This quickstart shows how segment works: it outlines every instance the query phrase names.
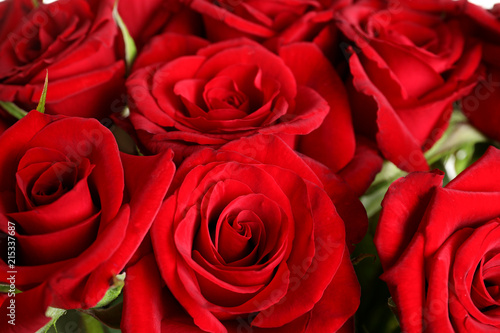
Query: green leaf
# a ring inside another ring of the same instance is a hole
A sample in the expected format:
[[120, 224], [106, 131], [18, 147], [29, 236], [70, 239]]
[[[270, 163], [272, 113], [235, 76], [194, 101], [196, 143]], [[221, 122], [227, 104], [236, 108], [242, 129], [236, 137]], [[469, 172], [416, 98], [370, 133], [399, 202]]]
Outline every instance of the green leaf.
[[116, 0], [113, 10], [113, 17], [115, 21], [120, 29], [122, 33], [125, 45], [125, 59], [128, 71], [130, 70], [135, 59], [137, 54], [137, 49], [135, 43], [128, 30], [124, 22], [118, 12], [118, 0]]
[[17, 119], [20, 119], [27, 115], [28, 112], [22, 109], [15, 104], [11, 102], [8, 102], [0, 101], [0, 107], [1, 107], [11, 115]]
[[36, 332], [37, 333], [44, 333], [48, 332], [51, 327], [54, 327], [54, 330], [55, 328], [57, 333], [56, 324], [57, 320], [66, 313], [66, 310], [57, 308], [49, 307], [46, 311], [45, 316], [48, 317], [53, 318], [47, 324]]
[[383, 164], [382, 170], [377, 174], [374, 181], [370, 187], [366, 192], [360, 199], [366, 210], [369, 218], [373, 217], [380, 211], [381, 207], [381, 203], [387, 191], [389, 186], [396, 180], [407, 175], [407, 173], [401, 170], [390, 161], [385, 161]]
[[82, 322], [85, 329], [85, 332], [100, 333], [105, 333], [104, 329], [102, 325], [98, 320], [91, 316], [87, 314], [82, 313], [81, 316]]
[[[0, 283], [0, 293], [5, 293], [5, 294], [9, 293], [11, 289], [9, 284]], [[16, 294], [21, 293], [21, 291], [17, 289], [15, 289], [14, 293]]]
[[114, 278], [114, 282], [113, 284], [108, 290], [102, 299], [97, 304], [94, 308], [98, 308], [103, 307], [109, 304], [117, 298], [120, 294], [124, 286], [125, 274], [126, 273], [121, 273], [123, 274], [118, 275]]
[[97, 319], [100, 323], [104, 324], [108, 328], [119, 329], [121, 324], [123, 304], [123, 294], [119, 294], [121, 295], [111, 303], [105, 307], [101, 308], [93, 308], [85, 310], [80, 310], [80, 312], [84, 313], [93, 317]]
[[441, 159], [445, 158], [449, 155], [454, 153], [461, 149], [465, 146], [481, 142], [486, 142], [488, 139], [468, 123], [465, 117], [462, 113], [455, 111], [453, 114], [448, 128], [443, 135], [425, 154], [426, 159], [430, 165]]
[[475, 144], [470, 144], [472, 145], [468, 145], [464, 146], [459, 150], [455, 153], [456, 158], [455, 167], [456, 172], [459, 174], [463, 171], [469, 166], [473, 163], [474, 156], [475, 150]]
[[48, 70], [46, 70], [46, 75], [43, 90], [37, 108], [35, 109], [41, 113], [44, 113], [45, 111], [45, 107], [46, 99], [48, 84]]
[[35, 8], [39, 7], [39, 3], [38, 0], [32, 0], [33, 7]]
[[136, 148], [137, 155], [140, 156], [144, 156], [144, 155], [140, 150], [138, 146], [134, 147]]

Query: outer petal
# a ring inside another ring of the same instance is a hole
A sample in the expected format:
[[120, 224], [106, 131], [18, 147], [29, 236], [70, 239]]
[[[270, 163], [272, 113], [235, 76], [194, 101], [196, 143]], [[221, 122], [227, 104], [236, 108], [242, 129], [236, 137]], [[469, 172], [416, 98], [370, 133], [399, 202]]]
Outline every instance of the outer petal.
[[[252, 324], [258, 327], [279, 327], [297, 318], [289, 318], [297, 313], [304, 313], [312, 309], [320, 299], [324, 290], [332, 283], [332, 279], [336, 274], [344, 256], [343, 242], [345, 235], [342, 233], [343, 229], [343, 221], [336, 213], [333, 206], [321, 191], [317, 191], [317, 187], [309, 184], [308, 189], [310, 201], [314, 222], [314, 237], [315, 251], [314, 258], [310, 258], [311, 262], [309, 269], [299, 282], [295, 281], [290, 283], [299, 283], [300, 287], [290, 287], [286, 294], [284, 299], [270, 308], [258, 314]], [[291, 278], [298, 278], [292, 273]]]
[[410, 171], [427, 170], [428, 166], [424, 156], [420, 145], [411, 134], [408, 129], [398, 116], [396, 112], [387, 99], [369, 79], [363, 67], [357, 54], [353, 53], [350, 58], [351, 72], [353, 76], [353, 83], [357, 90], [374, 98], [378, 106], [377, 117], [377, 122], [378, 128], [377, 139], [378, 145], [385, 157], [402, 169]]
[[358, 197], [344, 180], [333, 173], [326, 167], [312, 159], [303, 156], [304, 160], [320, 179], [324, 188], [334, 203], [338, 213], [342, 218], [345, 224], [346, 234], [346, 238], [349, 249], [353, 250], [353, 244], [359, 243], [365, 235], [368, 227], [368, 220], [365, 209]]
[[500, 161], [500, 150], [499, 150], [490, 146], [486, 153], [474, 164], [467, 168], [467, 172], [463, 172], [449, 183], [446, 188], [463, 191], [480, 192], [500, 192], [500, 173], [497, 172]]
[[426, 241], [425, 248], [425, 256], [428, 257], [434, 254], [436, 250], [440, 247], [449, 236], [461, 228], [470, 227], [478, 227], [486, 221], [500, 216], [500, 206], [496, 204], [500, 198], [500, 192], [489, 193], [485, 192], [472, 192], [458, 191], [446, 188], [439, 188], [436, 191], [431, 204], [422, 223], [425, 225], [424, 233]]
[[125, 333], [129, 333], [145, 331], [153, 333], [162, 333], [161, 325], [163, 317], [162, 283], [160, 274], [159, 274], [153, 254], [149, 254], [141, 259], [141, 260], [126, 270], [126, 282], [124, 288], [124, 304], [122, 316], [121, 328]]
[[413, 173], [394, 182], [389, 188], [382, 203], [382, 209], [374, 240], [383, 268], [386, 270], [392, 267], [397, 261], [408, 246], [418, 228], [429, 204], [429, 202], [436, 188], [442, 185], [443, 174], [438, 171], [430, 173]]
[[[125, 173], [125, 182], [127, 195], [130, 199], [129, 204], [131, 208], [130, 218], [123, 241], [120, 246], [112, 256], [96, 270], [92, 274], [87, 287], [89, 289], [97, 289], [106, 287], [108, 282], [114, 275], [119, 274], [128, 262], [145, 237], [161, 205], [173, 177], [175, 167], [172, 161], [172, 154], [169, 150], [168, 152], [154, 156], [143, 156], [141, 157], [129, 155], [122, 153], [121, 156]], [[90, 307], [99, 301], [89, 293], [86, 302]]]
[[400, 313], [400, 321], [402, 329], [410, 333], [417, 333], [423, 330], [422, 324], [423, 308], [425, 300], [425, 283], [424, 260], [423, 252], [424, 248], [424, 238], [421, 234], [417, 234], [395, 266], [386, 271], [381, 277], [387, 284]]
[[[338, 332], [349, 320], [348, 318], [354, 314], [358, 308], [360, 300], [361, 292], [358, 281], [350, 260], [349, 253], [346, 249], [340, 266], [330, 285], [325, 291], [321, 300], [315, 306], [312, 311], [311, 318], [308, 324], [306, 332], [312, 333], [321, 331]], [[346, 327], [346, 331], [353, 331]]]
[[[498, 106], [500, 102], [500, 67], [496, 68], [491, 66], [487, 68], [487, 73], [485, 77], [479, 81], [478, 85], [474, 88], [470, 94], [462, 99], [461, 103], [464, 113], [474, 126], [489, 137], [497, 141], [500, 141], [500, 136], [498, 130], [500, 123], [500, 112]], [[500, 46], [498, 46], [496, 52], [496, 57], [500, 56]], [[488, 52], [486, 49], [484, 53]]]
[[471, 234], [472, 230], [467, 228], [461, 230], [454, 234], [445, 242], [434, 256], [428, 260], [427, 265], [428, 269], [427, 276], [429, 283], [425, 308], [425, 313], [423, 319], [424, 325], [427, 329], [427, 331], [438, 330], [441, 332], [455, 332], [450, 321], [450, 304], [457, 301], [454, 294], [453, 288], [449, 285], [453, 267], [456, 260], [461, 260], [456, 255], [456, 251], [467, 238]]
[[[18, 294], [13, 298], [5, 298], [0, 309], [0, 313], [4, 319], [0, 321], [0, 328], [2, 332], [11, 333], [29, 333], [37, 331], [50, 321], [50, 318], [46, 317], [45, 314], [46, 309], [51, 301], [51, 300], [44, 283], [36, 288], [24, 293]], [[12, 319], [7, 315], [11, 312], [7, 307], [11, 305], [10, 300], [15, 298], [15, 325], [12, 325], [7, 322]]]
[[3, 148], [0, 154], [0, 192], [15, 188], [15, 174], [18, 163], [11, 163], [19, 158], [19, 154], [22, 152], [23, 146], [27, 144], [33, 137], [39, 131], [44, 127], [51, 122], [51, 119], [36, 111], [32, 111], [26, 116], [19, 120], [17, 126], [9, 129], [4, 133], [7, 134], [0, 137], [0, 144]]
[[165, 63], [173, 60], [179, 57], [189, 55], [194, 55], [200, 49], [207, 46], [208, 42], [200, 38], [193, 36], [185, 36], [167, 32], [161, 35], [154, 37], [142, 51], [134, 62], [133, 71], [135, 71], [146, 66], [155, 64], [156, 63]]
[[376, 175], [382, 168], [383, 159], [379, 154], [374, 144], [361, 137], [356, 137], [356, 150], [353, 159], [338, 173], [353, 190], [357, 197], [363, 195], [372, 183]]
[[118, 4], [118, 10], [128, 29], [132, 37], [135, 40], [139, 50], [155, 35], [163, 31], [175, 32], [184, 34], [195, 35], [201, 34], [201, 19], [193, 12], [189, 10], [178, 0], [148, 0], [140, 2], [128, 0], [121, 0]]
[[[343, 84], [333, 68], [318, 48], [314, 44], [306, 43], [296, 43], [280, 48], [280, 55], [294, 74], [298, 84], [305, 85], [314, 89], [327, 100], [330, 107], [330, 111], [320, 128], [309, 134], [301, 139], [298, 150], [307, 155], [323, 163], [336, 172], [347, 165], [354, 155], [355, 147], [354, 132], [352, 125], [350, 109]], [[307, 61], [310, 66], [304, 66], [304, 59], [308, 59]]]

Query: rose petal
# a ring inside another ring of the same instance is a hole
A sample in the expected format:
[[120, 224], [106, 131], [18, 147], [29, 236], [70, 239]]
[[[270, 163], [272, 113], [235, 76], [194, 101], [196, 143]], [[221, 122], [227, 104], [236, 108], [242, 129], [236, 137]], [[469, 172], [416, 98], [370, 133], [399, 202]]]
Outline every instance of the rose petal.
[[[145, 329], [149, 332], [161, 333], [161, 325], [163, 317], [162, 298], [161, 287], [162, 289], [161, 278], [157, 268], [154, 256], [151, 254], [144, 257], [138, 262], [126, 270], [127, 282], [124, 287], [123, 293], [124, 297], [124, 305], [122, 314], [121, 327], [124, 332], [137, 332]], [[133, 311], [138, 306], [145, 311]]]
[[382, 267], [386, 270], [393, 266], [403, 253], [410, 243], [414, 234], [420, 226], [421, 222], [436, 188], [442, 186], [443, 173], [436, 171], [432, 173], [413, 173], [394, 182], [389, 188], [382, 203], [382, 210], [380, 216], [381, 223], [378, 224], [374, 239], [375, 244], [381, 261]]
[[[316, 90], [322, 97], [326, 99], [330, 107], [330, 111], [323, 122], [320, 128], [301, 139], [299, 149], [303, 153], [325, 164], [336, 172], [346, 165], [354, 157], [355, 143], [350, 110], [343, 85], [339, 77], [318, 48], [312, 44], [300, 43], [280, 48], [280, 55], [293, 72], [298, 84], [305, 85]], [[305, 58], [308, 59], [310, 66], [303, 66]]]

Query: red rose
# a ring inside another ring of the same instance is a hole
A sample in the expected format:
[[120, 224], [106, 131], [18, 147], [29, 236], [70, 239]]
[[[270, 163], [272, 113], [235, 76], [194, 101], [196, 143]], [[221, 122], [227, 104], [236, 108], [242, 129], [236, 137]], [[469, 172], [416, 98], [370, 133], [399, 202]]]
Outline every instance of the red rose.
[[333, 68], [317, 47], [309, 43], [298, 43], [281, 48], [279, 56], [246, 38], [211, 44], [197, 37], [176, 35], [167, 33], [153, 39], [139, 56], [127, 84], [131, 107], [130, 119], [145, 150], [153, 153], [173, 147], [177, 163], [203, 146], [219, 146], [233, 140], [257, 133], [274, 133], [287, 140], [293, 148], [329, 166], [333, 172], [343, 174], [359, 195], [364, 192], [381, 166], [381, 159], [362, 139], [356, 142], [353, 131], [349, 104], [343, 84]]
[[478, 80], [476, 70], [481, 57], [481, 46], [476, 43], [467, 43], [458, 21], [452, 15], [413, 9], [398, 1], [362, 0], [337, 12], [338, 26], [349, 40], [355, 44], [350, 50], [349, 64], [352, 80], [350, 92], [355, 126], [362, 133], [375, 137], [379, 148], [385, 157], [402, 169], [408, 171], [429, 169], [423, 154], [439, 138], [446, 127], [452, 110], [452, 103], [469, 92]]
[[401, 327], [404, 332], [491, 332], [500, 330], [500, 321], [498, 315], [499, 305], [498, 301], [500, 285], [498, 272], [500, 253], [500, 175], [500, 151], [491, 147], [482, 158], [442, 189], [443, 175], [439, 172], [413, 173], [393, 183], [385, 197], [379, 223], [375, 237], [375, 243], [385, 272], [382, 277], [388, 284], [399, 313]]
[[[198, 331], [217, 332], [312, 332], [340, 330], [357, 309], [359, 302], [359, 286], [350, 261], [344, 231], [344, 222], [350, 227], [359, 227], [359, 222], [367, 220], [359, 200], [341, 193], [346, 187], [323, 166], [311, 160], [303, 160], [278, 137], [258, 135], [229, 143], [218, 150], [204, 149], [186, 159], [177, 172], [166, 200], [151, 229], [151, 236], [161, 280], [153, 256], [146, 257], [128, 270], [132, 280], [125, 288], [123, 325], [124, 332], [135, 332], [139, 328], [149, 332]], [[133, 310], [137, 303], [145, 308], [138, 313]], [[161, 278], [169, 289], [162, 290]], [[342, 219], [336, 209], [346, 214]], [[145, 296], [149, 302], [140, 302]], [[343, 329], [349, 330], [350, 322]]]
[[[230, 141], [257, 133], [277, 133], [286, 137], [293, 146], [296, 134], [307, 134], [319, 127], [330, 109], [327, 101], [315, 90], [307, 86], [305, 81], [320, 71], [329, 70], [334, 73], [333, 69], [304, 65], [305, 58], [291, 48], [285, 49], [280, 56], [272, 53], [257, 43], [244, 39], [239, 39], [213, 44], [192, 36], [165, 34], [154, 39], [138, 58], [133, 72], [127, 82], [128, 91], [131, 98], [131, 120], [143, 145], [150, 151], [154, 152], [173, 147], [177, 158], [182, 158], [204, 145], [219, 146]], [[338, 117], [346, 117], [347, 134], [354, 138], [349, 113], [342, 109]], [[308, 52], [313, 45], [301, 44], [302, 52]], [[346, 149], [354, 151], [354, 139]], [[321, 60], [321, 52], [310, 52]]]
[[[468, 22], [471, 26], [471, 34], [481, 42], [483, 46], [483, 52], [482, 63], [485, 68], [485, 74], [470, 94], [462, 99], [461, 104], [464, 113], [473, 125], [488, 136], [500, 142], [500, 133], [498, 130], [500, 126], [500, 111], [499, 107], [500, 99], [500, 65], [498, 61], [500, 58], [500, 11], [488, 11], [478, 6], [469, 3], [466, 10], [467, 17], [473, 22]], [[498, 4], [495, 8], [500, 8]]]
[[254, 1], [234, 0], [211, 1], [207, 0], [183, 0], [192, 9], [202, 15], [207, 38], [212, 41], [219, 41], [234, 38], [246, 37], [265, 44], [269, 48], [276, 50], [279, 46], [302, 41], [310, 41], [319, 45], [322, 49], [327, 50], [335, 47], [336, 34], [332, 23], [334, 10], [349, 4], [352, 0], [311, 0], [303, 1], [289, 0], [285, 1], [277, 0], [260, 0]]
[[[169, 153], [148, 157], [139, 157], [120, 153], [112, 133], [96, 120], [45, 115], [32, 111], [0, 136], [0, 228], [2, 249], [9, 247], [9, 258], [2, 256], [0, 263], [0, 281], [8, 284], [13, 273], [15, 277], [15, 285], [22, 293], [15, 295], [16, 313], [16, 325], [12, 326], [3, 318], [0, 322], [0, 331], [5, 332], [34, 332], [46, 324], [50, 319], [44, 315], [48, 306], [65, 309], [84, 309], [94, 306], [105, 294], [113, 277], [121, 272], [138, 247], [148, 230], [162, 202], [174, 172], [174, 167]], [[6, 298], [1, 308], [1, 317], [6, 318], [9, 311], [10, 298]]]
[[[7, 37], [0, 40], [0, 101], [12, 102], [27, 110], [34, 109], [40, 98], [47, 71], [49, 76], [50, 88], [47, 95], [46, 112], [50, 114], [62, 114], [76, 116], [102, 118], [113, 112], [113, 102], [123, 90], [125, 67], [119, 51], [121, 35], [112, 17], [112, 1], [60, 0], [49, 4], [40, 4], [39, 7], [16, 21], [17, 25], [1, 26], [0, 34]], [[22, 17], [17, 6], [10, 15]]]

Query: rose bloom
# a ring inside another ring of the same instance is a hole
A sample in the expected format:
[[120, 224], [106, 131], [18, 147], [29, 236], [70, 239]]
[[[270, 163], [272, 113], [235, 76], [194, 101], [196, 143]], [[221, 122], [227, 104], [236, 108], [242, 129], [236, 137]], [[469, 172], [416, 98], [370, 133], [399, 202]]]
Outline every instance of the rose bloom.
[[473, 22], [468, 22], [464, 20], [464, 24], [469, 24], [472, 35], [482, 43], [483, 47], [483, 51], [482, 64], [485, 68], [485, 74], [470, 94], [462, 99], [461, 104], [464, 113], [475, 127], [491, 138], [500, 141], [500, 133], [498, 130], [500, 126], [500, 65], [497, 60], [500, 58], [500, 4], [497, 4], [490, 12], [478, 6], [468, 3], [466, 12], [468, 19]]
[[217, 147], [231, 141], [258, 133], [279, 135], [293, 148], [325, 164], [335, 172], [342, 172], [357, 192], [362, 193], [371, 182], [381, 164], [381, 160], [373, 148], [354, 137], [349, 105], [343, 84], [331, 65], [318, 48], [312, 43], [298, 43], [281, 48], [279, 55], [273, 53], [256, 43], [247, 39], [238, 39], [211, 44], [197, 37], [166, 33], [154, 38], [138, 57], [133, 72], [127, 81], [127, 85], [131, 108], [130, 119], [144, 153], [154, 153], [170, 148], [174, 150], [177, 163], [194, 152], [206, 146]]
[[103, 118], [113, 112], [113, 103], [124, 89], [125, 64], [122, 58], [123, 53], [122, 38], [118, 28], [112, 17], [113, 1], [60, 0], [49, 4], [40, 3], [38, 8], [20, 13], [21, 5], [14, 5], [15, 0], [8, 0], [0, 6], [9, 8], [8, 17], [17, 17], [0, 26], [0, 35], [5, 36], [0, 41], [0, 101], [12, 102], [24, 109], [29, 110], [36, 107], [42, 91], [47, 71], [51, 88], [47, 95], [46, 110], [47, 114], [61, 114], [75, 116]]
[[113, 281], [113, 277], [121, 272], [144, 238], [163, 200], [174, 173], [171, 153], [165, 153], [157, 156], [141, 157], [120, 153], [112, 133], [96, 120], [45, 115], [33, 110], [0, 136], [0, 225], [2, 256], [0, 260], [0, 282], [10, 284], [11, 271], [15, 271], [15, 287], [23, 292], [15, 295], [15, 326], [8, 323], [9, 306], [11, 297], [5, 297], [1, 309], [0, 332], [35, 332], [50, 321], [44, 314], [49, 306], [64, 309], [85, 309], [95, 306], [102, 298]]
[[491, 147], [480, 159], [443, 188], [442, 184], [443, 174], [439, 172], [412, 173], [392, 184], [383, 201], [379, 224], [376, 231], [375, 242], [385, 273], [380, 277], [387, 282], [398, 311], [403, 332], [491, 332], [500, 330], [499, 305], [498, 301], [500, 283], [498, 271], [500, 254], [500, 180], [498, 170], [500, 166], [500, 150]]
[[[124, 332], [146, 331], [151, 332], [200, 331], [215, 332], [319, 332], [352, 331], [352, 323], [349, 319], [359, 306], [360, 289], [350, 260], [346, 242], [345, 226], [352, 231], [366, 228], [366, 215], [358, 199], [349, 195], [343, 182], [331, 175], [326, 167], [310, 159], [303, 159], [277, 136], [257, 135], [229, 143], [218, 150], [207, 148], [193, 154], [182, 163], [175, 176], [165, 202], [152, 227], [151, 235], [154, 252], [126, 270], [131, 282], [125, 286], [122, 326]], [[135, 311], [139, 303], [142, 311]]]
[[[418, 9], [409, 7], [405, 1], [361, 0], [336, 12], [337, 24], [353, 46], [347, 49], [349, 56], [349, 68], [351, 75], [348, 92], [350, 96], [355, 127], [359, 132], [371, 137], [375, 140], [384, 157], [405, 171], [427, 170], [428, 166], [423, 154], [440, 137], [447, 126], [452, 110], [452, 103], [469, 92], [478, 81], [477, 69], [481, 56], [481, 44], [467, 40], [459, 22], [454, 15], [451, 4], [458, 1], [446, 2], [448, 6], [441, 5], [442, 11], [436, 12], [433, 8], [426, 10], [422, 9], [423, 4], [414, 4]], [[435, 1], [431, 7], [438, 6]]]

